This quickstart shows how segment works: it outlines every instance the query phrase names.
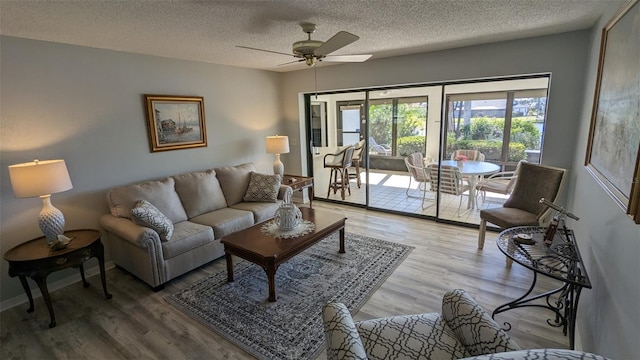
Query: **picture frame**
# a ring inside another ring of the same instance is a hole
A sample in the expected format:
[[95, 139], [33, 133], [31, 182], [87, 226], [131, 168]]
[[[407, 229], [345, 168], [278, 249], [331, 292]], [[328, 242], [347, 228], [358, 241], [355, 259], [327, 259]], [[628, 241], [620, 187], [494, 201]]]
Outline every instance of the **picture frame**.
[[148, 132], [151, 152], [155, 152], [202, 147], [207, 147], [206, 125], [204, 111], [204, 97], [193, 96], [157, 95], [145, 94], [144, 98], [146, 107]]
[[640, 52], [640, 0], [630, 0], [621, 9], [606, 25], [602, 31], [598, 69], [585, 164], [587, 170], [615, 201], [639, 225], [640, 223], [640, 118], [637, 111], [640, 107], [640, 62], [637, 57]]

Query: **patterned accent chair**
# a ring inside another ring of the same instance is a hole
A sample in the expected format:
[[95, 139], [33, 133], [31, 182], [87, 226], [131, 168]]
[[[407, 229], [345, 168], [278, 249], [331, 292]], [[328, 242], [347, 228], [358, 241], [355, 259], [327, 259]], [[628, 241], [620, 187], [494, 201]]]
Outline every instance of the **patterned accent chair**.
[[455, 359], [507, 351], [520, 350], [519, 346], [491, 318], [464, 290], [457, 289], [446, 293], [443, 298], [442, 314], [434, 313], [398, 316], [354, 322], [346, 306], [339, 303], [328, 303], [323, 310], [323, 316], [328, 360], [346, 359]]
[[550, 360], [573, 359], [606, 360], [603, 356], [578, 351], [559, 349], [544, 349], [522, 350], [498, 324], [493, 321], [490, 315], [475, 302], [464, 290], [457, 289], [444, 294], [442, 306], [442, 314], [434, 313], [398, 316], [354, 322], [346, 306], [340, 303], [329, 303], [323, 307], [323, 318], [328, 360], [359, 359], [379, 359], [390, 360], [399, 359], [426, 360], [453, 359], [502, 360], [513, 359]]

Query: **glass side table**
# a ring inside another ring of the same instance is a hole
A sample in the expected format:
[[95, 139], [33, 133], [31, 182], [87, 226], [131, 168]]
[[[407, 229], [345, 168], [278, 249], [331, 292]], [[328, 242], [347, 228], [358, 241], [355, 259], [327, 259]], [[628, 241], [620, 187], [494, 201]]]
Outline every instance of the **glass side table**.
[[[541, 307], [554, 311], [555, 319], [548, 319], [547, 324], [556, 327], [562, 327], [565, 335], [569, 334], [570, 348], [575, 349], [575, 324], [579, 298], [582, 288], [592, 288], [590, 281], [585, 268], [572, 230], [560, 227], [555, 233], [551, 245], [546, 245], [544, 239], [547, 228], [535, 226], [507, 228], [498, 235], [497, 246], [508, 258], [533, 271], [533, 281], [526, 293], [519, 298], [498, 307], [492, 312], [492, 319], [498, 314], [509, 310], [521, 307]], [[563, 282], [559, 288], [540, 294], [530, 296], [536, 285], [538, 273]], [[530, 236], [534, 243], [529, 245], [519, 240], [522, 233], [526, 239]], [[536, 304], [530, 303], [539, 299], [545, 299], [545, 304]], [[506, 331], [510, 330], [511, 325], [505, 321]], [[551, 296], [558, 295], [557, 299], [553, 300]]]

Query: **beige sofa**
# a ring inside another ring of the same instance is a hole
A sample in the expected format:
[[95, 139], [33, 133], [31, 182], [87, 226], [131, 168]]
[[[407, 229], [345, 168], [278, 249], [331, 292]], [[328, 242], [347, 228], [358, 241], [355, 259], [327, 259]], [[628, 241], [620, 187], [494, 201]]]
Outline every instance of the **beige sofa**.
[[[114, 188], [108, 191], [107, 197], [110, 213], [100, 217], [100, 223], [105, 230], [111, 256], [116, 265], [126, 270], [150, 285], [155, 290], [160, 289], [164, 283], [224, 255], [220, 238], [271, 218], [281, 203], [287, 186], [280, 184], [279, 177], [275, 185], [275, 178], [268, 188], [276, 193], [268, 202], [249, 195], [248, 188], [263, 190], [254, 181], [254, 177], [270, 178], [259, 174], [252, 163], [181, 174], [158, 180]], [[171, 229], [167, 232], [152, 225], [142, 226], [136, 214], [131, 211], [145, 201], [149, 204]]]

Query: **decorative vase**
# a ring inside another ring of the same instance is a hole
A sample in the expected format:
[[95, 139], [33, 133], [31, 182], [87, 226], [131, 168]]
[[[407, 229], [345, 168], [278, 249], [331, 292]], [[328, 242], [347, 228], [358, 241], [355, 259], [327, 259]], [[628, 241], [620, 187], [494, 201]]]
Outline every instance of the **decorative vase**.
[[291, 198], [294, 191], [290, 188], [288, 188], [284, 196], [283, 204], [276, 210], [274, 218], [275, 222], [281, 230], [285, 231], [289, 231], [295, 229], [299, 225], [302, 220], [302, 214], [300, 210], [296, 205], [291, 202]]

